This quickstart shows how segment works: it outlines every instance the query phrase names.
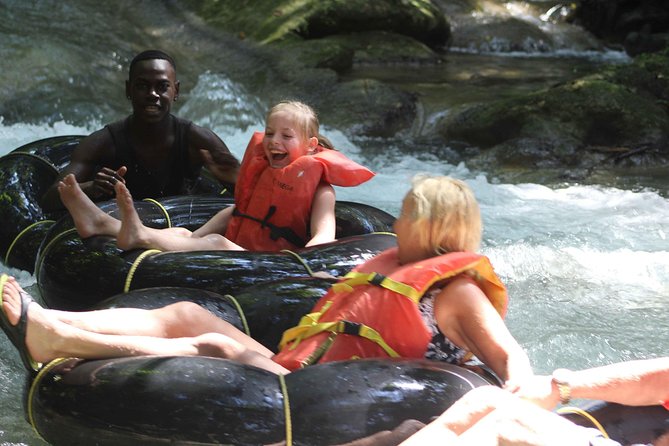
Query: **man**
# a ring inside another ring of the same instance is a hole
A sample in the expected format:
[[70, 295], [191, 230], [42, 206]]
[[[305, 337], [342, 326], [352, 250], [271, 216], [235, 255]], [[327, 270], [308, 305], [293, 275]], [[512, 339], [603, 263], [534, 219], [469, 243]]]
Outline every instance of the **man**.
[[114, 191], [114, 183], [123, 180], [135, 198], [158, 197], [184, 193], [197, 177], [204, 164], [221, 183], [235, 184], [239, 163], [221, 139], [211, 131], [171, 115], [171, 105], [178, 99], [180, 84], [176, 77], [176, 68], [173, 59], [163, 51], [149, 50], [137, 55], [131, 62], [125, 88], [127, 98], [131, 101], [133, 113], [125, 119], [112, 123], [84, 138], [73, 152], [70, 163], [61, 173], [57, 180], [42, 198], [42, 206], [46, 211], [64, 208], [57, 190], [58, 182], [68, 174], [74, 174], [83, 191], [94, 201], [112, 198]]

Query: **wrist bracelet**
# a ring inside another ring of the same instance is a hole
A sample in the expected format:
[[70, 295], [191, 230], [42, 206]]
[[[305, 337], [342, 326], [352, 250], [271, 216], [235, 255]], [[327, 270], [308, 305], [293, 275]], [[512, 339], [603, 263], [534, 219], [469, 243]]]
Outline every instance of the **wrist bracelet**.
[[560, 403], [564, 405], [569, 403], [571, 400], [571, 395], [572, 391], [570, 379], [571, 371], [563, 368], [564, 369], [557, 369], [553, 372], [552, 377], [552, 381], [556, 386], [558, 390], [560, 401]]

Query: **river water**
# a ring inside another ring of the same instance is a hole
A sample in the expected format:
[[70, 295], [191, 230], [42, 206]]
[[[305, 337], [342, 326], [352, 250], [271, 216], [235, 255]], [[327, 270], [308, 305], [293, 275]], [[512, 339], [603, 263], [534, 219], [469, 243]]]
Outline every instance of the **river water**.
[[[466, 180], [480, 200], [485, 227], [483, 253], [488, 255], [510, 290], [509, 328], [528, 353], [537, 373], [548, 373], [557, 367], [583, 368], [625, 360], [669, 355], [669, 314], [666, 310], [669, 288], [669, 200], [652, 189], [624, 189], [579, 185], [508, 184], [491, 173], [471, 170], [465, 163], [450, 164], [443, 151], [415, 148], [408, 156], [404, 150], [411, 140], [349, 140], [341, 131], [325, 125], [323, 131], [342, 151], [370, 166], [378, 175], [368, 183], [353, 189], [338, 189], [338, 198], [368, 203], [396, 215], [410, 179], [416, 173], [448, 174]], [[0, 1], [0, 70], [3, 80], [0, 86], [0, 156], [26, 142], [49, 136], [88, 133], [107, 121], [123, 116], [129, 111], [122, 89], [128, 55], [152, 46], [171, 50], [177, 59], [180, 77], [184, 85], [177, 114], [217, 131], [236, 155], [240, 156], [253, 130], [260, 129], [267, 104], [253, 87], [238, 80], [240, 70], [251, 62], [223, 47], [217, 57], [214, 50], [220, 43], [204, 32], [186, 27], [166, 2], [113, 2], [81, 1], [76, 7], [55, 1]], [[375, 76], [421, 93], [424, 112], [420, 127], [428, 126], [431, 118], [454, 105], [518, 89], [536, 88], [586, 72], [600, 63], [625, 58], [607, 52], [528, 55], [469, 54], [462, 52], [451, 56], [448, 67], [424, 70], [419, 81], [405, 71], [359, 69], [350, 76]], [[5, 337], [0, 338], [0, 445], [44, 445], [23, 418], [22, 397], [24, 378], [19, 358]], [[458, 73], [479, 72], [487, 79], [468, 92], [457, 86]], [[0, 265], [0, 269], [17, 275], [23, 285], [36, 292], [32, 275]]]

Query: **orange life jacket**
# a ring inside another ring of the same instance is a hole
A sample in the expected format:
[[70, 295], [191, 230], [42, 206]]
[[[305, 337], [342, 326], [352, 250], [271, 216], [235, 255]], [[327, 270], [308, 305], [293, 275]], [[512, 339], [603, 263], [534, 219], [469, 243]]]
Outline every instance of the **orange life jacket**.
[[303, 317], [298, 325], [284, 332], [280, 345], [280, 352], [272, 359], [292, 371], [310, 364], [356, 358], [387, 357], [423, 358], [432, 335], [424, 322], [417, 305], [424, 293], [437, 283], [465, 272], [473, 278], [503, 318], [506, 312], [508, 297], [504, 286], [496, 275], [487, 257], [467, 252], [450, 253], [405, 265], [399, 265], [396, 248], [391, 248], [355, 269], [336, 284], [317, 302], [312, 313]]
[[271, 168], [261, 145], [265, 133], [257, 132], [251, 138], [240, 167], [239, 178], [235, 188], [235, 211], [224, 236], [248, 250], [263, 251], [274, 251], [304, 247], [307, 241], [313, 198], [320, 181], [339, 186], [356, 186], [375, 176], [373, 172], [349, 159], [340, 152], [319, 146], [316, 154], [301, 156], [284, 168]]

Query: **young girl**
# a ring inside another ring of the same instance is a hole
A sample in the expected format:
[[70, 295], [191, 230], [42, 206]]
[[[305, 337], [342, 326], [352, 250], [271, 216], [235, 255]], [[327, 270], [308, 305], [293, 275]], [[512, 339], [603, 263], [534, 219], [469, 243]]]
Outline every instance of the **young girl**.
[[165, 251], [184, 250], [264, 250], [275, 251], [320, 244], [335, 241], [335, 193], [331, 184], [342, 186], [355, 186], [370, 179], [373, 173], [334, 150], [325, 149], [319, 142], [319, 124], [315, 113], [311, 108], [301, 102], [279, 102], [267, 114], [265, 133], [254, 133], [244, 155], [235, 192], [235, 205], [222, 210], [196, 231], [191, 232], [183, 228], [155, 229], [144, 226], [135, 210], [131, 195], [121, 181], [115, 184], [118, 205], [122, 217], [120, 221], [101, 211], [82, 191], [74, 178], [67, 176], [59, 185], [61, 199], [70, 212], [81, 238], [97, 235], [109, 235], [117, 237], [117, 245], [122, 249], [153, 248]]
[[[5, 277], [0, 318], [3, 328], [25, 358], [44, 362], [60, 357], [103, 358], [139, 355], [200, 355], [225, 357], [283, 374], [309, 363], [361, 357], [418, 357], [461, 364], [473, 352], [512, 388], [533, 374], [527, 357], [501, 320], [506, 307], [506, 293], [485, 257], [475, 254], [481, 235], [479, 208], [469, 188], [462, 182], [445, 177], [417, 179], [404, 200], [401, 214], [395, 225], [398, 245], [365, 263], [327, 293], [297, 327], [285, 332], [281, 351], [276, 355], [208, 311], [190, 302], [181, 302], [155, 310], [119, 309], [72, 313], [45, 309], [22, 295], [21, 289], [14, 279]], [[313, 312], [321, 314], [317, 321]], [[316, 350], [322, 355], [314, 358]]]

